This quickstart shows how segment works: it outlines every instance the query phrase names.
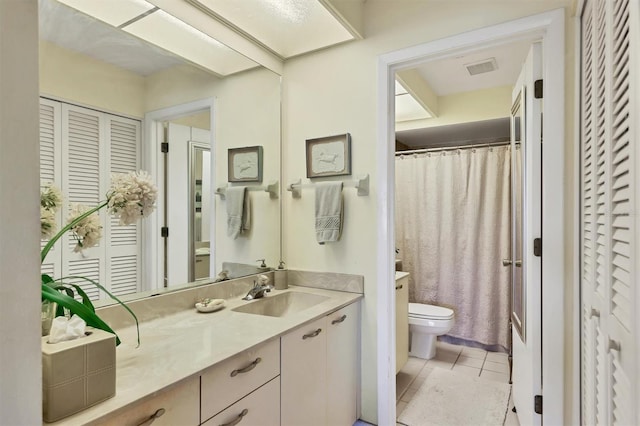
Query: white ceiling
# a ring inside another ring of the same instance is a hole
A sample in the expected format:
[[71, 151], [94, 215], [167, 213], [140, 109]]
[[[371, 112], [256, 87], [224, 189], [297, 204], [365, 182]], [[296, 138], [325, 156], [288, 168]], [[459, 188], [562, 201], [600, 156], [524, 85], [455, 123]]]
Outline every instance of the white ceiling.
[[[348, 29], [351, 24], [341, 15], [319, 0], [75, 0], [39, 0], [41, 38], [73, 51], [82, 53], [145, 76], [180, 63], [190, 62], [220, 77], [264, 65], [277, 72], [285, 59], [356, 38]], [[364, 0], [349, 0], [361, 6]], [[272, 55], [277, 64], [263, 55]], [[226, 44], [219, 42], [220, 37]]]
[[[426, 63], [416, 68], [438, 96], [442, 96], [508, 85], [514, 85], [524, 62], [531, 44], [531, 40], [520, 40], [512, 43]], [[494, 57], [497, 64], [497, 71], [471, 76], [464, 65], [473, 63]]]
[[144, 76], [180, 64], [184, 64], [185, 60], [178, 56], [132, 36], [116, 28], [77, 11], [54, 0], [39, 0], [39, 24], [40, 38], [67, 49], [83, 54]]
[[319, 1], [297, 0], [192, 0], [198, 3], [226, 22], [231, 24], [284, 59], [305, 53], [353, 39], [354, 37]]
[[[438, 97], [490, 88], [515, 85], [533, 40], [527, 39], [476, 51], [466, 54], [424, 63], [416, 68], [419, 74]], [[424, 127], [406, 131], [396, 132], [396, 139], [408, 146], [414, 148], [419, 148], [433, 144], [439, 146], [472, 140], [474, 131], [476, 140], [481, 139], [494, 139], [504, 137], [505, 127], [508, 131], [508, 119], [506, 127], [503, 119], [483, 122], [469, 123], [436, 127]], [[497, 70], [483, 74], [470, 75], [464, 64], [472, 64], [489, 58], [494, 58], [497, 64]], [[422, 107], [416, 106], [412, 113], [403, 110], [396, 99], [396, 109], [402, 111], [402, 116], [396, 115], [396, 122], [403, 121], [402, 117], [421, 113]]]

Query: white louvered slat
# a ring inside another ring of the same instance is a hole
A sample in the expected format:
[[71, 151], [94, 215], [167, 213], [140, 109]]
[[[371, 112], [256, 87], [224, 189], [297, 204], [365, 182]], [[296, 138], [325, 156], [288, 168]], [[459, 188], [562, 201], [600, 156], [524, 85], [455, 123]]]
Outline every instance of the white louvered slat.
[[125, 226], [121, 226], [118, 219], [112, 218], [111, 221], [111, 243], [113, 246], [132, 245], [137, 244], [138, 240], [138, 233], [137, 224], [133, 224]]
[[629, 50], [628, 1], [614, 1], [614, 13], [613, 20], [619, 25], [613, 32], [613, 40], [614, 58], [612, 62], [612, 84], [616, 91], [611, 107], [613, 111], [612, 130], [612, 195], [612, 227], [611, 231], [612, 245], [612, 277], [610, 303], [611, 312], [626, 330], [631, 330], [631, 263], [630, 255], [631, 233], [629, 227], [630, 223], [627, 219], [631, 213], [630, 201], [632, 196], [630, 173], [630, 150], [629, 138], [630, 122], [629, 111], [630, 103], [628, 70], [629, 66]]
[[[58, 174], [54, 179], [65, 184], [59, 184], [64, 196], [64, 207], [61, 216], [62, 221], [67, 222], [71, 203], [78, 203], [93, 207], [104, 200], [109, 182], [109, 172], [125, 172], [138, 170], [140, 161], [140, 122], [97, 111], [49, 100], [41, 99], [41, 137], [42, 169], [46, 176]], [[121, 295], [140, 290], [140, 278], [137, 272], [140, 268], [139, 225], [116, 226], [117, 220], [111, 219], [102, 208], [99, 213], [103, 236], [97, 247], [86, 250], [80, 255], [72, 252], [77, 242], [67, 233], [61, 242], [64, 248], [50, 253], [51, 266], [47, 263], [43, 271], [57, 278], [72, 275], [84, 276], [98, 282], [109, 290], [112, 286], [112, 280]], [[95, 286], [78, 281], [94, 301], [101, 297], [101, 292]], [[121, 259], [113, 262], [110, 256]], [[54, 160], [48, 160], [52, 151]], [[122, 264], [124, 271], [118, 270]]]
[[[107, 250], [107, 257], [110, 261], [111, 290], [114, 294], [119, 295], [134, 293], [141, 289], [139, 271], [141, 250], [140, 243], [140, 226], [138, 222], [122, 227], [117, 219], [111, 219], [109, 224], [110, 234], [110, 244]], [[108, 116], [108, 135], [110, 150], [110, 173], [125, 173], [138, 170], [140, 165], [139, 153], [140, 149], [140, 125], [138, 121], [130, 120], [119, 117]]]
[[125, 173], [131, 171], [137, 171], [139, 162], [138, 159], [138, 127], [136, 123], [111, 120], [111, 173]]
[[596, 421], [593, 425], [603, 425], [607, 424], [609, 401], [608, 395], [607, 364], [608, 359], [607, 346], [607, 339], [598, 323], [595, 328], [595, 367], [594, 371], [595, 375], [595, 415]]
[[595, 359], [595, 322], [590, 316], [590, 310], [583, 306], [583, 319], [582, 340], [583, 344], [582, 349], [582, 385], [583, 389], [582, 396], [583, 418], [583, 424], [590, 425], [595, 425], [596, 390]]
[[55, 125], [54, 108], [52, 105], [40, 103], [40, 180], [46, 182], [55, 182], [55, 176]]
[[636, 154], [638, 115], [638, 71], [640, 67], [638, 39], [640, 28], [638, 4], [631, 0], [586, 0], [581, 17], [581, 198], [581, 260], [582, 326], [581, 340], [582, 425], [627, 425], [638, 424], [637, 402], [638, 390], [632, 379], [639, 369], [635, 338], [638, 334], [637, 301], [637, 275], [638, 253], [636, 239], [638, 222], [637, 177], [635, 173], [638, 159]]
[[130, 256], [120, 256], [112, 257], [111, 262], [111, 291], [115, 296], [120, 296], [137, 292], [139, 279], [138, 274], [138, 259], [136, 255]]
[[100, 166], [100, 125], [98, 116], [71, 110], [68, 115], [68, 187], [69, 202], [96, 205], [100, 200], [100, 178], [99, 174]]
[[[95, 258], [93, 259], [70, 260], [68, 267], [68, 276], [75, 276], [84, 277], [100, 283], [100, 259]], [[68, 282], [79, 285], [91, 300], [96, 300], [100, 299], [100, 290], [92, 284], [80, 279], [69, 279]]]
[[632, 416], [630, 412], [630, 408], [634, 402], [630, 398], [632, 386], [627, 375], [619, 361], [615, 352], [610, 355], [610, 367], [609, 365], [611, 380], [610, 388], [611, 408], [610, 419], [608, 424], [613, 425], [627, 426], [633, 424]]

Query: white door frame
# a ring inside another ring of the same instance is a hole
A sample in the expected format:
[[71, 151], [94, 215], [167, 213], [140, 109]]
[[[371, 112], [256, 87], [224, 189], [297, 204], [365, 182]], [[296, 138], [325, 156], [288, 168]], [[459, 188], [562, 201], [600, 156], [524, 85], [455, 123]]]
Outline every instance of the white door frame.
[[[158, 133], [157, 123], [208, 110], [210, 111], [210, 135], [211, 153], [215, 153], [214, 120], [214, 98], [207, 98], [149, 112], [145, 114], [143, 125], [142, 168], [148, 171], [155, 180], [158, 187], [158, 195], [157, 206], [164, 206], [164, 186], [160, 179], [164, 172], [164, 168], [159, 159], [159, 141], [163, 138]], [[148, 220], [143, 221], [143, 240], [149, 243], [143, 246], [142, 261], [142, 278], [143, 290], [150, 289], [163, 289], [163, 268], [164, 248], [160, 234], [162, 207], [158, 207]], [[211, 226], [211, 239], [215, 242], [215, 227]], [[212, 225], [215, 221], [215, 213], [212, 212], [211, 219]], [[212, 179], [216, 175], [212, 172]]]
[[377, 305], [378, 319], [377, 340], [378, 424], [395, 424], [395, 312], [393, 287], [387, 284], [394, 281], [395, 235], [394, 225], [395, 169], [395, 148], [393, 144], [395, 131], [394, 78], [396, 71], [414, 67], [424, 62], [522, 39], [538, 38], [543, 42], [544, 116], [543, 182], [542, 191], [543, 244], [542, 299], [543, 361], [544, 423], [548, 425], [564, 424], [564, 358], [565, 354], [564, 315], [564, 271], [564, 221], [565, 77], [564, 33], [565, 13], [564, 8], [547, 12], [468, 32], [381, 55], [378, 59], [377, 148], [378, 155], [377, 198], [378, 235], [377, 260]]

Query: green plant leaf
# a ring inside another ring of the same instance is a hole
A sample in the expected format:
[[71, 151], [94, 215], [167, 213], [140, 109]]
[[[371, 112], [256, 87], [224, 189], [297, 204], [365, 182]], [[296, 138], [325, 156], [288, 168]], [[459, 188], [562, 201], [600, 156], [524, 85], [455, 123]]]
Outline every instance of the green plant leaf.
[[79, 280], [83, 280], [88, 282], [94, 285], [104, 292], [110, 297], [122, 306], [131, 314], [135, 321], [137, 333], [137, 346], [139, 347], [140, 343], [140, 339], [139, 324], [137, 317], [131, 309], [123, 302], [110, 292], [104, 287], [97, 282], [91, 279], [85, 277], [77, 276], [68, 276], [56, 280], [56, 282], [60, 282], [64, 280], [70, 280], [68, 279]]
[[[62, 285], [55, 287], [57, 290], [61, 290], [62, 288], [66, 288], [66, 286], [70, 286], [74, 288], [78, 294], [82, 299], [82, 304], [86, 306], [88, 308], [93, 312], [95, 313], [95, 307], [86, 293], [81, 287], [75, 284], [71, 283], [62, 283]], [[59, 279], [58, 282], [60, 281]]]
[[47, 300], [54, 302], [68, 309], [73, 313], [77, 315], [84, 320], [89, 326], [109, 332], [115, 335], [116, 339], [116, 346], [118, 346], [121, 342], [117, 335], [109, 326], [87, 307], [73, 298], [54, 289], [44, 284], [42, 286], [42, 297]]

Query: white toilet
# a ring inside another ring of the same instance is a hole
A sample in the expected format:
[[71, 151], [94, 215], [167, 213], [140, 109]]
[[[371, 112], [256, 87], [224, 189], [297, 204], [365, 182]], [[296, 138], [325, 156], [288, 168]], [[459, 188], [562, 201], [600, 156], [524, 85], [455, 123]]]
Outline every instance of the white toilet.
[[434, 357], [436, 352], [436, 341], [437, 336], [445, 334], [450, 331], [454, 324], [454, 314], [453, 310], [448, 308], [437, 306], [418, 303], [409, 303], [409, 328], [411, 337], [411, 341], [409, 355], [424, 359], [430, 359]]

